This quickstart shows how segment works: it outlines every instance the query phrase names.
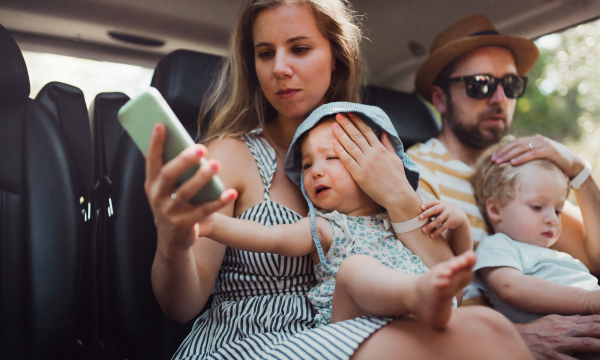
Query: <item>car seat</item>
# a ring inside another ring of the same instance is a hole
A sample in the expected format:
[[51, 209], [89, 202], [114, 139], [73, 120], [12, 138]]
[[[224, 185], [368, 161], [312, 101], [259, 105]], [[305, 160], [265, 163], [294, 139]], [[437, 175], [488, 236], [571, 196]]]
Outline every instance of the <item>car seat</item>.
[[83, 251], [81, 237], [83, 222], [79, 198], [76, 192], [77, 184], [66, 144], [58, 121], [46, 107], [29, 98], [30, 86], [27, 70], [21, 51], [6, 29], [0, 25], [0, 170], [0, 266], [0, 359], [75, 359], [84, 357], [83, 343], [78, 322], [78, 315], [81, 308]]
[[208, 124], [204, 123], [198, 128], [199, 109], [208, 90], [217, 77], [223, 57], [186, 50], [177, 50], [162, 58], [156, 68], [150, 85], [158, 89], [191, 136], [197, 141], [203, 137]]
[[[166, 318], [154, 296], [150, 279], [151, 268], [156, 248], [156, 232], [151, 211], [143, 187], [145, 176], [145, 163], [142, 155], [118, 121], [117, 112], [130, 97], [121, 93], [101, 93], [95, 99], [92, 110], [94, 126], [96, 197], [102, 206], [100, 211], [102, 226], [97, 230], [102, 232], [102, 286], [103, 318], [100, 335], [105, 345], [107, 359], [170, 359], [191, 328], [194, 323], [180, 324]], [[151, 84], [160, 91], [175, 113], [194, 138], [197, 134], [197, 123], [198, 113], [203, 96], [219, 66], [220, 57], [184, 50], [177, 50], [159, 61]]]
[[378, 106], [387, 113], [395, 127], [403, 143], [405, 150], [417, 142], [424, 142], [433, 137], [437, 136], [439, 132], [439, 126], [431, 112], [419, 97], [415, 93], [410, 94], [390, 89], [382, 88], [375, 86], [370, 86], [366, 88], [363, 100], [365, 104]]
[[48, 109], [58, 122], [66, 144], [75, 178], [76, 186], [74, 190], [79, 200], [80, 210], [84, 221], [81, 230], [81, 239], [83, 255], [82, 275], [83, 281], [80, 300], [82, 304], [78, 318], [78, 327], [85, 345], [85, 352], [88, 358], [93, 359], [97, 357], [99, 349], [98, 336], [98, 293], [96, 277], [97, 255], [97, 245], [93, 230], [96, 220], [95, 212], [96, 206], [92, 201], [93, 179], [93, 168], [92, 145], [88, 112], [83, 92], [79, 88], [59, 82], [50, 82], [43, 87], [36, 96], [36, 100]]

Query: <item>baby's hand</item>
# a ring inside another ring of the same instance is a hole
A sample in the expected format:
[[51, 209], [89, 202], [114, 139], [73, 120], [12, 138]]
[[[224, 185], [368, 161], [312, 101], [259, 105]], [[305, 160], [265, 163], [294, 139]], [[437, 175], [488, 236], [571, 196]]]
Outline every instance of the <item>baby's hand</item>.
[[194, 227], [196, 238], [201, 237], [208, 237], [212, 234], [214, 223], [219, 221], [218, 217], [220, 214], [213, 213], [195, 224]]
[[419, 219], [434, 218], [422, 228], [423, 232], [427, 233], [431, 232], [431, 237], [435, 237], [450, 229], [455, 229], [463, 225], [469, 226], [468, 219], [464, 211], [455, 206], [443, 201], [437, 200], [431, 200], [421, 205], [423, 212], [419, 215]]

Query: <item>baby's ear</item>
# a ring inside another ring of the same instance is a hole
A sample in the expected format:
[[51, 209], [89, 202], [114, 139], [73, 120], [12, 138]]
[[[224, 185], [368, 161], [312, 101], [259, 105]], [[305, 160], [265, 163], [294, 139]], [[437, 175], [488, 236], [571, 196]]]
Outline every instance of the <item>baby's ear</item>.
[[500, 222], [501, 221], [500, 208], [499, 204], [492, 198], [487, 198], [486, 203], [485, 202], [487, 215], [491, 223], [494, 225]]

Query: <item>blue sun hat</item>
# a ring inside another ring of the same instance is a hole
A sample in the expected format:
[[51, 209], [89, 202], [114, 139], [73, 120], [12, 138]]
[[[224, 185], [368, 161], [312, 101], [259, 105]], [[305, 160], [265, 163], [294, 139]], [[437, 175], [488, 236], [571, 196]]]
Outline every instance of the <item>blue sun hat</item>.
[[321, 264], [328, 268], [326, 264], [322, 248], [315, 229], [315, 209], [307, 195], [303, 181], [303, 171], [301, 163], [302, 156], [299, 138], [318, 124], [321, 119], [339, 113], [353, 113], [360, 117], [366, 124], [370, 126], [376, 136], [379, 138], [383, 131], [387, 132], [391, 143], [395, 151], [402, 161], [404, 166], [406, 176], [408, 181], [416, 191], [419, 181], [419, 172], [417, 166], [404, 151], [403, 145], [391, 121], [385, 112], [378, 107], [354, 103], [344, 102], [333, 102], [321, 106], [312, 112], [309, 116], [298, 128], [286, 156], [284, 167], [285, 172], [295, 185], [300, 188], [308, 204], [311, 218], [311, 229], [313, 240], [315, 243]]

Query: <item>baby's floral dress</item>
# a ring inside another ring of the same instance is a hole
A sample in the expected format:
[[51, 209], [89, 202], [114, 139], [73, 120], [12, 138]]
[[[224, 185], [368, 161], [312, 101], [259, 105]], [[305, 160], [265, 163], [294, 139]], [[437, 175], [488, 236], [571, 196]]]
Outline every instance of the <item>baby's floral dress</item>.
[[333, 227], [333, 239], [329, 251], [325, 254], [326, 266], [315, 264], [315, 273], [317, 280], [317, 285], [310, 289], [308, 296], [317, 313], [315, 319], [319, 325], [325, 325], [331, 323], [331, 310], [337, 272], [342, 262], [351, 255], [368, 255], [378, 260], [387, 267], [409, 274], [423, 274], [429, 270], [420, 258], [403, 245], [392, 230], [386, 229], [385, 221], [388, 216], [386, 212], [370, 216], [348, 216], [335, 211], [328, 213], [317, 210], [315, 214], [329, 220]]

